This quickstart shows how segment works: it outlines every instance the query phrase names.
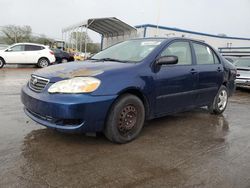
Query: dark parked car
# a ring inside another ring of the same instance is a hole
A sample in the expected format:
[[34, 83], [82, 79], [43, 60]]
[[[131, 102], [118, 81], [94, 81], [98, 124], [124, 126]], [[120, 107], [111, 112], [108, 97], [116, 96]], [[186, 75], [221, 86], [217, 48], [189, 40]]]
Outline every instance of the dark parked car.
[[167, 39], [155, 38], [149, 38], [147, 39], [135, 39], [119, 43], [98, 53], [88, 60], [82, 63], [71, 63], [52, 66], [36, 72], [32, 74], [29, 83], [23, 87], [21, 96], [25, 109], [25, 113], [33, 120], [47, 127], [62, 131], [71, 132], [103, 132], [109, 140], [118, 143], [126, 143], [136, 138], [142, 130], [145, 119], [147, 120], [200, 107], [207, 106], [210, 112], [214, 114], [221, 114], [226, 109], [228, 98], [234, 92], [235, 84], [236, 70], [234, 66], [225, 62], [226, 60], [210, 46], [202, 42], [189, 39], [179, 38], [171, 38]]
[[233, 56], [225, 56], [223, 57], [231, 63], [234, 64], [234, 63], [238, 58], [239, 60], [239, 57]]
[[52, 49], [55, 55], [56, 61], [56, 63], [64, 63], [74, 61], [74, 55], [60, 49]]

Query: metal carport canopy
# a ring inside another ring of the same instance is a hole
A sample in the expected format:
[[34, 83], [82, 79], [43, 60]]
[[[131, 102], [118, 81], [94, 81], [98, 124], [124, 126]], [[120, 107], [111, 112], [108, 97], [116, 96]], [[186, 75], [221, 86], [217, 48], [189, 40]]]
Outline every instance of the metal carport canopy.
[[132, 33], [137, 31], [136, 28], [133, 27], [118, 19], [114, 17], [110, 17], [108, 18], [95, 18], [89, 19], [80, 23], [62, 29], [62, 32], [67, 32], [76, 29], [80, 27], [85, 27], [94, 31], [104, 36], [119, 36]]

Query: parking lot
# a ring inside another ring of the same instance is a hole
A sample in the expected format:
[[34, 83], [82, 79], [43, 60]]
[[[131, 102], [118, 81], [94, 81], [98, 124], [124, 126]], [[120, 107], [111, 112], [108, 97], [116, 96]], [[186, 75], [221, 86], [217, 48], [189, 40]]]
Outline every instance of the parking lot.
[[230, 100], [228, 107], [222, 116], [210, 115], [206, 109], [199, 109], [154, 120], [147, 122], [139, 138], [132, 142], [124, 145], [117, 145], [110, 142], [101, 135], [94, 137], [82, 135], [75, 135], [59, 133], [45, 128], [35, 123], [24, 115], [20, 98], [20, 89], [27, 81], [34, 68], [7, 67], [0, 70], [0, 124], [1, 128], [0, 137], [0, 187], [130, 187], [223, 187], [227, 188], [234, 187], [250, 187], [250, 178], [249, 174], [250, 168], [250, 90], [237, 90], [235, 94]]

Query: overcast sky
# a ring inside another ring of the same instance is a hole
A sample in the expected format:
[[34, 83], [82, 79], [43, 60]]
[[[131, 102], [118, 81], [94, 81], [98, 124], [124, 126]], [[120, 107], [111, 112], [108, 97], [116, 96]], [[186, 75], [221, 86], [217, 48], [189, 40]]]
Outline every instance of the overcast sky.
[[[61, 39], [61, 29], [68, 26], [85, 20], [89, 18], [108, 17], [116, 17], [133, 26], [146, 23], [157, 24], [159, 14], [159, 25], [184, 29], [201, 32], [215, 34], [224, 33], [230, 36], [245, 37], [250, 38], [250, 0], [0, 0], [0, 26], [8, 25], [12, 24], [17, 25], [30, 25], [35, 33], [44, 34], [50, 37]], [[95, 42], [98, 39], [94, 37]]]

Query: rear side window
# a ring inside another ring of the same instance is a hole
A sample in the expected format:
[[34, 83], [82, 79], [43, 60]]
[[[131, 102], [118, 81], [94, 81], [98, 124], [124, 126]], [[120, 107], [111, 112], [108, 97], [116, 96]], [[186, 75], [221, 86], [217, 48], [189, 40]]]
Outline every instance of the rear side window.
[[25, 51], [38, 51], [43, 49], [45, 48], [41, 46], [31, 45], [25, 45]]
[[216, 54], [214, 52], [213, 54], [214, 56], [214, 60], [215, 64], [219, 64], [220, 62]]
[[194, 51], [195, 49], [195, 54], [197, 62], [197, 64], [217, 64], [219, 63], [219, 59], [218, 58], [212, 50], [208, 46], [200, 44], [194, 43], [193, 42]]
[[166, 56], [173, 55], [178, 57], [178, 63], [176, 64], [185, 65], [190, 65], [192, 64], [192, 60], [190, 47], [189, 42], [175, 42], [171, 44], [162, 52], [161, 56]]

